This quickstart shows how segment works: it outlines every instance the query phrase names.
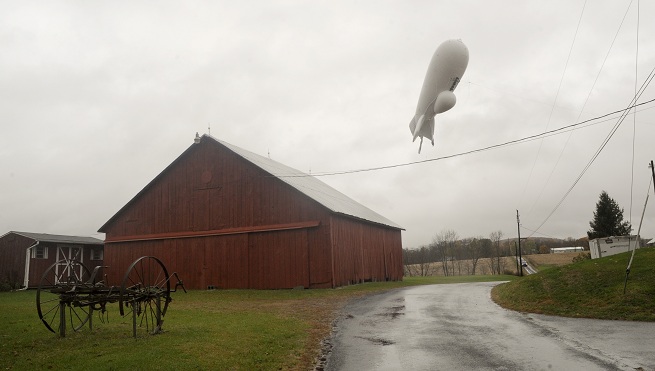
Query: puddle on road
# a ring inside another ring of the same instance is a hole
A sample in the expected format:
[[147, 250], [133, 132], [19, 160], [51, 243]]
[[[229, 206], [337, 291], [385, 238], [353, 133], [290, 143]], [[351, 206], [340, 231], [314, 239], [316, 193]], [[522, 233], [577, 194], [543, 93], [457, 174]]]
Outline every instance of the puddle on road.
[[367, 337], [355, 336], [358, 338], [366, 340], [378, 345], [386, 346], [387, 345], [391, 345], [395, 344], [395, 342], [391, 340], [375, 337]]
[[393, 318], [394, 319], [401, 315], [404, 315], [403, 311], [405, 310], [405, 305], [401, 305], [403, 306], [396, 306], [388, 308], [386, 308], [385, 312], [376, 314], [376, 316], [389, 317]]

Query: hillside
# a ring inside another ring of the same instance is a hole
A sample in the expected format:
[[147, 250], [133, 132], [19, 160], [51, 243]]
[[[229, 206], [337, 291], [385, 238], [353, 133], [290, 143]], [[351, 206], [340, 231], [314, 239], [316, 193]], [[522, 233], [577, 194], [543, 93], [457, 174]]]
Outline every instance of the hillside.
[[587, 260], [562, 266], [556, 266], [544, 269], [538, 273], [495, 287], [492, 291], [492, 299], [503, 307], [519, 311], [564, 316], [622, 320], [655, 321], [655, 248], [643, 248], [637, 250], [627, 285], [626, 294], [623, 293], [626, 267], [630, 258], [630, 253], [620, 254], [600, 259]]

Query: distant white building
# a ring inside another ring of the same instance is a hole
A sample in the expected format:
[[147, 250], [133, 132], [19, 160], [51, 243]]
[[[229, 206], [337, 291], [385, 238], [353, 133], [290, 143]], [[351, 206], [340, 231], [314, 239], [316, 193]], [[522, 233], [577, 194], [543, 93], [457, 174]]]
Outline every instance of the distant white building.
[[577, 246], [575, 247], [570, 247], [552, 248], [550, 249], [550, 253], [561, 253], [576, 252], [580, 252], [584, 251], [584, 248], [582, 247]]
[[589, 241], [591, 256], [594, 259], [617, 254], [638, 249], [640, 246], [639, 240], [636, 235], [631, 236], [616, 236], [594, 239]]

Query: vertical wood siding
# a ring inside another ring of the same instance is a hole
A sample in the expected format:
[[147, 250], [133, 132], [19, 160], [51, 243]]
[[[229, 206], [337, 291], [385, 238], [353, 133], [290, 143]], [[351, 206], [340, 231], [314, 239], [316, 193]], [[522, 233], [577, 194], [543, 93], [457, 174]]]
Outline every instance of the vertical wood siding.
[[[336, 218], [338, 230], [334, 231], [332, 213], [320, 204], [212, 140], [203, 140], [186, 151], [103, 227], [106, 234], [105, 262], [112, 267], [110, 277], [117, 279], [133, 261], [141, 256], [150, 255], [159, 257], [171, 272], [176, 271], [184, 281], [187, 288], [204, 289], [211, 285], [218, 288], [253, 288], [262, 289], [302, 287], [333, 287], [367, 280], [402, 279], [402, 264], [399, 278], [395, 267], [384, 267], [397, 255], [402, 255], [399, 230], [381, 227], [344, 218]], [[296, 223], [317, 220], [319, 227], [261, 232], [247, 232], [236, 234], [124, 242], [110, 242], [122, 239], [136, 239], [140, 236], [162, 234], [228, 230], [238, 228]], [[333, 241], [339, 241], [339, 246], [332, 247]]]
[[13, 284], [17, 283], [22, 285], [24, 281], [25, 257], [25, 250], [35, 242], [33, 240], [20, 235], [10, 233], [0, 238], [0, 282], [8, 282]]
[[117, 243], [107, 244], [105, 251], [105, 260], [113, 262], [110, 268], [106, 270], [108, 281], [115, 285], [120, 285], [123, 277], [132, 262], [142, 256], [156, 256], [163, 262], [170, 274], [178, 272], [186, 287], [193, 289], [202, 289], [212, 286], [218, 288], [231, 288], [272, 289], [301, 287], [310, 288], [308, 233], [306, 229], [256, 233], [246, 233], [234, 235]]
[[306, 288], [310, 287], [309, 277], [309, 259], [307, 239], [307, 230], [293, 230], [268, 233], [255, 233], [249, 234], [248, 249], [250, 278], [249, 287], [260, 289], [269, 289], [301, 287]]
[[115, 237], [170, 232], [217, 230], [226, 228], [275, 224], [308, 220], [319, 220], [325, 213], [321, 206], [280, 180], [268, 174], [222, 146], [206, 141], [196, 145], [201, 147], [189, 153], [160, 175], [159, 179], [126, 206], [117, 217], [103, 231], [109, 236]]
[[403, 275], [402, 260], [402, 245], [399, 231], [370, 224], [358, 222], [348, 218], [334, 216], [331, 221], [333, 236], [335, 267], [335, 285], [339, 286], [370, 281], [402, 280]]

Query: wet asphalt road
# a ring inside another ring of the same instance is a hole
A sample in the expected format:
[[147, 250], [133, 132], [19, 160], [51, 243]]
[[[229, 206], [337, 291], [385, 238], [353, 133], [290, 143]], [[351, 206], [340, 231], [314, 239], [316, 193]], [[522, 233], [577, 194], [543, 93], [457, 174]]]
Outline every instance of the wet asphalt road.
[[467, 284], [432, 285], [400, 289], [354, 301], [346, 306], [332, 341], [333, 346], [325, 370], [641, 370], [655, 370], [655, 323], [577, 319], [520, 313], [504, 309], [491, 301], [490, 290], [496, 283], [471, 283]]

